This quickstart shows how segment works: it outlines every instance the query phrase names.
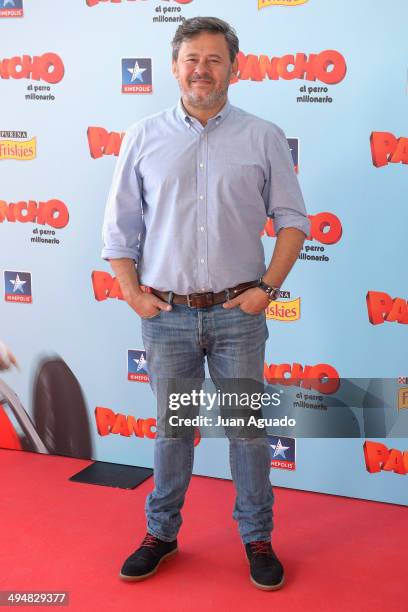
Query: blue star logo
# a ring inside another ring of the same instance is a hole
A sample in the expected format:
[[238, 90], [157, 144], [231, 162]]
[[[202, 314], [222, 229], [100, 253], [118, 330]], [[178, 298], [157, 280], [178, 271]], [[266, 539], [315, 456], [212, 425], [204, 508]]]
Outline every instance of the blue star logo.
[[289, 449], [289, 446], [283, 446], [280, 439], [279, 439], [276, 445], [271, 444], [271, 446], [274, 450], [273, 457], [282, 456], [283, 459], [286, 459], [285, 452], [285, 450]]
[[142, 353], [139, 359], [134, 359], [134, 360], [137, 364], [137, 371], [144, 369], [145, 369], [146, 360], [144, 357], [143, 353]]
[[9, 281], [13, 286], [13, 293], [19, 291], [24, 294], [24, 290], [23, 285], [28, 281], [24, 281], [20, 280], [20, 278], [18, 274], [17, 274], [15, 279]]
[[132, 77], [131, 78], [131, 83], [132, 83], [136, 80], [138, 80], [143, 83], [143, 73], [148, 69], [144, 68], [140, 68], [138, 62], [136, 61], [134, 66], [133, 69], [131, 68], [126, 69], [131, 73]]

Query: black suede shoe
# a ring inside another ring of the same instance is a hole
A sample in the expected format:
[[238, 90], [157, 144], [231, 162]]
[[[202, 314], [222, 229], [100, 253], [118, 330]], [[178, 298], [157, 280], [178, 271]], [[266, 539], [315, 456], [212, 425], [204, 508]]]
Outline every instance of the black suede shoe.
[[275, 554], [269, 541], [254, 541], [245, 545], [246, 552], [250, 565], [250, 572], [251, 580], [256, 587], [263, 590], [276, 590], [282, 587], [284, 583], [284, 571], [281, 563]]
[[170, 542], [164, 541], [150, 534], [146, 534], [141, 545], [125, 562], [119, 575], [121, 579], [128, 581], [135, 581], [142, 580], [154, 574], [157, 570], [162, 560], [178, 552], [177, 544], [177, 540]]

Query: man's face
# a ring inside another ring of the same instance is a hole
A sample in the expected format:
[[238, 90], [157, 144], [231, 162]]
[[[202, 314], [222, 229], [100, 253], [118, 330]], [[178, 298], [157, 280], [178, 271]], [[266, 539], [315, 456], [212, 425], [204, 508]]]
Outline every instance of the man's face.
[[232, 76], [236, 74], [238, 61], [231, 64], [228, 46], [223, 34], [215, 34], [203, 32], [190, 40], [184, 41], [181, 45], [177, 61], [173, 61], [172, 70], [179, 84], [183, 99], [194, 108], [201, 109], [211, 109], [226, 99], [230, 80]]

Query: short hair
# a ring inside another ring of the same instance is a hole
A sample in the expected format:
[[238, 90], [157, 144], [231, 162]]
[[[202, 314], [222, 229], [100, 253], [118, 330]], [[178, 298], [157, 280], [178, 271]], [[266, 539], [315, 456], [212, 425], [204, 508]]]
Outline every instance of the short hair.
[[185, 40], [189, 40], [197, 36], [203, 32], [207, 32], [215, 34], [219, 33], [223, 34], [228, 46], [231, 62], [233, 63], [239, 51], [239, 40], [235, 30], [227, 22], [215, 17], [193, 17], [184, 21], [177, 29], [172, 42], [172, 56], [174, 61], [177, 61], [181, 45]]

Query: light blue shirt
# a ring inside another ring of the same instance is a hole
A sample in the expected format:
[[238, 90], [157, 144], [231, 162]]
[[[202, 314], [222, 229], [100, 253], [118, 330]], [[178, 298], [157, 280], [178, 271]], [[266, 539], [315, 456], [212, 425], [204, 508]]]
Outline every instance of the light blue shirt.
[[140, 283], [161, 290], [169, 290], [181, 294], [209, 291], [217, 292], [260, 277], [265, 271], [264, 251], [260, 235], [268, 216], [273, 218], [276, 234], [282, 227], [295, 227], [309, 235], [310, 226], [285, 134], [275, 124], [252, 115], [228, 103], [204, 128], [198, 120], [187, 115], [181, 100], [175, 107], [137, 122], [126, 131], [115, 170], [106, 208], [103, 229], [104, 247], [102, 253], [103, 259], [130, 258], [136, 262]]

